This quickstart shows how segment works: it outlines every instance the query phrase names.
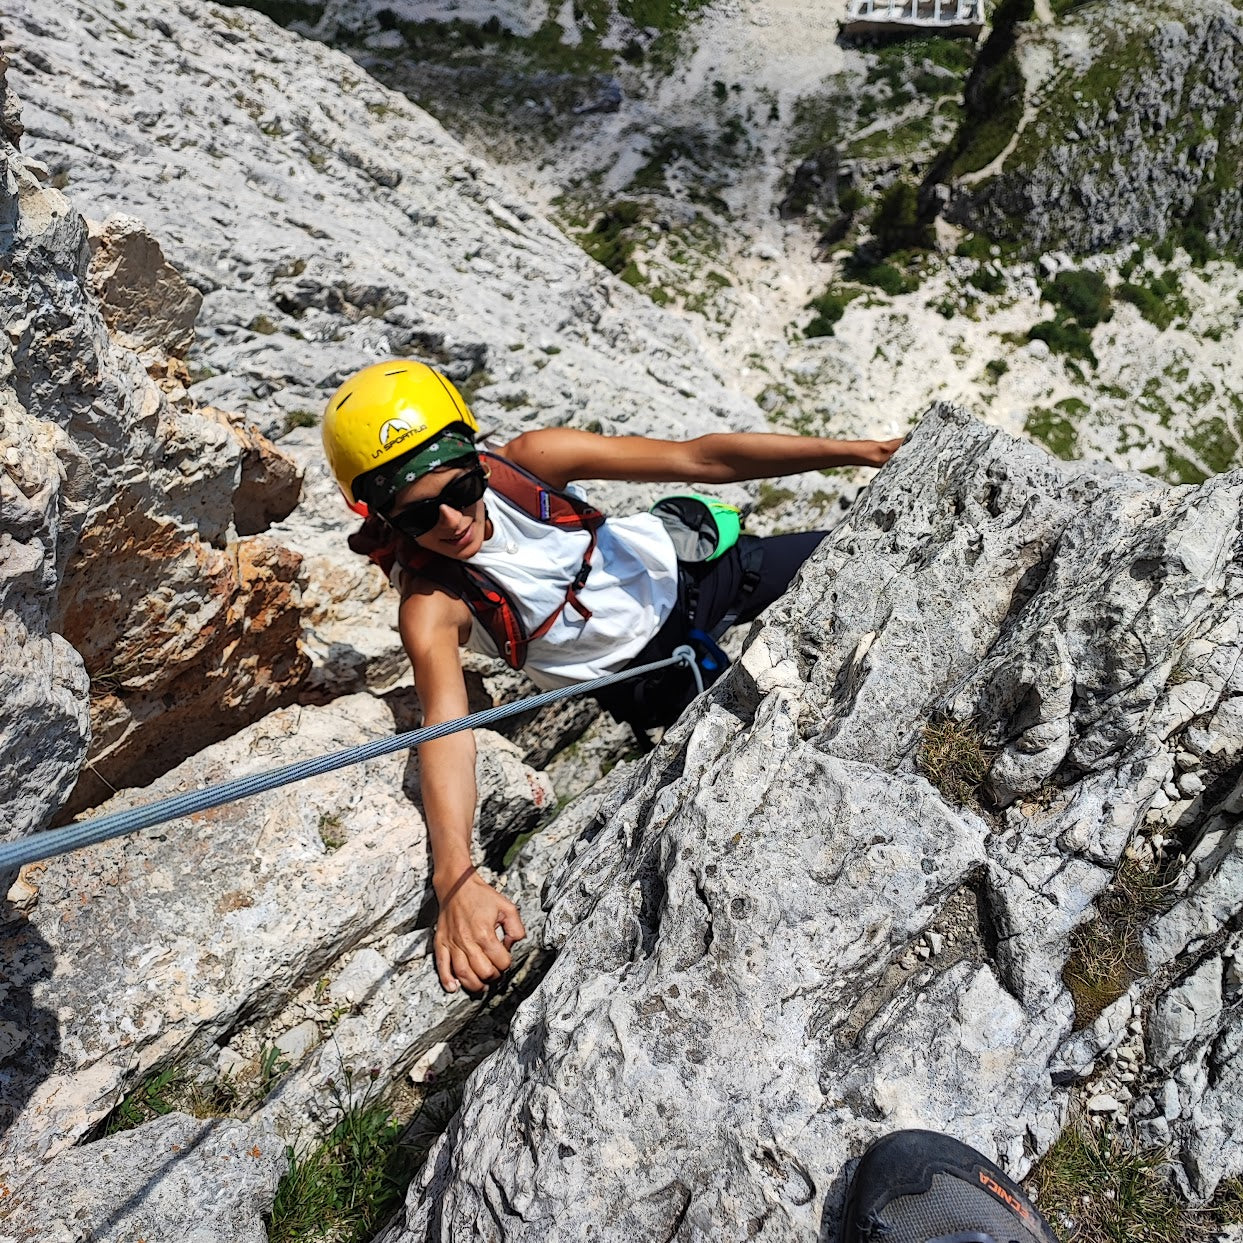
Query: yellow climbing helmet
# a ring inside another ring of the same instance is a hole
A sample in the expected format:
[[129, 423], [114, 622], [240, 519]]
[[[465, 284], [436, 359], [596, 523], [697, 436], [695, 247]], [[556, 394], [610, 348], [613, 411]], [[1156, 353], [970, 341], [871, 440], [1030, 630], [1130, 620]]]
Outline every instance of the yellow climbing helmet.
[[[352, 508], [383, 509], [414, 475], [471, 452], [479, 428], [466, 403], [450, 381], [428, 365], [414, 360], [391, 360], [366, 367], [347, 379], [328, 401], [322, 421], [322, 443], [331, 470]], [[443, 448], [438, 460], [416, 461], [417, 470], [412, 473], [412, 457], [422, 458], [435, 441]]]

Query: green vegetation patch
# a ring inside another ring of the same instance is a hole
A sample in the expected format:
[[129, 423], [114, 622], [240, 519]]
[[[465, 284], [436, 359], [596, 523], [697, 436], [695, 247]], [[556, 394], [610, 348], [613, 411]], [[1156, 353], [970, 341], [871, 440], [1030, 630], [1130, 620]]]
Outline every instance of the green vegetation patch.
[[304, 409], [295, 409], [285, 414], [284, 421], [284, 430], [288, 432], [296, 428], [310, 428], [318, 425], [320, 416], [315, 412]]
[[684, 28], [691, 14], [705, 4], [707, 0], [618, 0], [617, 7], [619, 13], [640, 28], [649, 28], [664, 32], [674, 32]]
[[1091, 342], [1091, 328], [1112, 317], [1112, 298], [1108, 285], [1099, 273], [1086, 270], [1072, 270], [1058, 273], [1054, 279], [1043, 286], [1042, 294], [1056, 309], [1056, 318], [1038, 323], [1028, 333], [1029, 340], [1044, 340], [1053, 352], [1085, 361], [1096, 367], [1097, 361]]
[[214, 1079], [195, 1074], [188, 1063], [177, 1064], [152, 1072], [115, 1107], [101, 1125], [100, 1133], [106, 1136], [129, 1130], [173, 1112], [181, 1112], [197, 1118], [241, 1116], [262, 1101], [291, 1065], [274, 1044], [262, 1051], [256, 1071], [243, 1078], [222, 1077]]
[[1030, 340], [1044, 340], [1049, 346], [1051, 351], [1071, 357], [1082, 359], [1095, 367], [1098, 361], [1091, 346], [1091, 335], [1072, 321], [1050, 320], [1038, 323], [1029, 330], [1028, 336]]
[[1103, 276], [1096, 272], [1084, 269], [1061, 271], [1043, 289], [1044, 296], [1061, 310], [1076, 320], [1080, 327], [1088, 330], [1112, 317], [1112, 299], [1108, 285]]
[[950, 166], [950, 176], [957, 177], [983, 169], [1004, 151], [1012, 139], [1023, 116], [1025, 81], [1016, 55], [1011, 49], [995, 64], [983, 71], [955, 141], [955, 150]]
[[1035, 0], [1002, 0], [993, 11], [991, 29], [973, 64], [964, 86], [961, 118], [953, 137], [934, 162], [927, 179], [929, 184], [947, 181], [984, 168], [1000, 155], [1011, 142], [1023, 117], [1026, 85], [1015, 49], [1018, 25], [1033, 18]]
[[1181, 454], [1169, 445], [1163, 446], [1164, 468], [1149, 468], [1144, 472], [1161, 478], [1174, 485], [1197, 485], [1207, 481], [1208, 475], [1202, 468]]
[[633, 257], [637, 242], [634, 230], [644, 220], [644, 206], [636, 201], [619, 200], [601, 214], [592, 228], [576, 235], [576, 239], [587, 253], [611, 271], [623, 277], [634, 267]]
[[934, 36], [909, 39], [892, 40], [875, 44], [868, 49], [872, 57], [865, 81], [866, 85], [880, 87], [880, 102], [891, 109], [922, 98], [935, 100], [947, 96], [958, 96], [975, 59], [975, 45], [967, 41]]
[[917, 157], [922, 151], [925, 160], [932, 146], [935, 132], [934, 118], [931, 113], [923, 113], [898, 120], [870, 133], [850, 139], [844, 146], [843, 153], [847, 159], [864, 161], [909, 158]]
[[753, 511], [758, 514], [775, 510], [797, 498], [797, 492], [789, 488], [765, 480], [760, 482], [758, 498]]
[[417, 1165], [414, 1152], [399, 1142], [403, 1129], [380, 1098], [371, 1091], [379, 1068], [367, 1071], [368, 1082], [360, 1100], [354, 1101], [354, 1071], [345, 1069], [343, 1086], [330, 1079], [328, 1085], [338, 1120], [326, 1138], [303, 1157], [288, 1149], [289, 1170], [279, 1185], [267, 1229], [270, 1243], [291, 1243], [311, 1239], [332, 1239], [336, 1243], [366, 1243], [400, 1201]]
[[854, 74], [840, 73], [829, 79], [825, 89], [817, 94], [801, 97], [795, 101], [790, 122], [790, 153], [796, 159], [801, 159], [829, 146], [839, 145], [859, 127], [861, 99], [872, 97], [859, 95], [860, 79]]
[[808, 338], [834, 336], [834, 326], [841, 320], [849, 303], [862, 295], [862, 290], [834, 285], [813, 299], [806, 305], [816, 313], [804, 330], [804, 335]]
[[916, 754], [916, 762], [921, 772], [952, 803], [967, 807], [978, 808], [978, 792], [987, 774], [993, 753], [985, 745], [975, 722], [945, 718], [926, 723]]
[[1241, 450], [1238, 426], [1232, 428], [1223, 416], [1212, 416], [1194, 426], [1187, 438], [1187, 444], [1212, 473], [1221, 473], [1238, 468], [1242, 464], [1240, 454]]
[[1052, 409], [1041, 407], [1033, 407], [1026, 419], [1024, 429], [1027, 435], [1042, 444], [1054, 455], [1065, 460], [1074, 460], [1081, 455], [1077, 428], [1072, 419], [1079, 413], [1083, 403], [1075, 403], [1075, 399], [1067, 399]]
[[930, 249], [935, 243], [932, 224], [920, 219], [916, 187], [907, 182], [898, 180], [883, 193], [870, 222], [874, 244], [884, 256], [900, 250]]
[[910, 292], [918, 287], [918, 282], [911, 279], [898, 267], [891, 263], [883, 262], [866, 262], [856, 258], [847, 264], [846, 272], [851, 279], [877, 288], [891, 297]]
[[1242, 1202], [1238, 1180], [1225, 1180], [1211, 1206], [1193, 1209], [1182, 1200], [1169, 1180], [1167, 1155], [1163, 1150], [1142, 1148], [1131, 1134], [1084, 1118], [1073, 1118], [1030, 1176], [1027, 1184], [1036, 1195], [1040, 1210], [1062, 1237], [1081, 1243], [1182, 1243], [1213, 1238], [1221, 1228], [1239, 1221]]
[[1118, 288], [1117, 297], [1135, 306], [1143, 318], [1163, 330], [1173, 322], [1176, 313], [1149, 287], [1126, 282]]
[[669, 193], [669, 171], [680, 165], [683, 172], [682, 182], [691, 201], [705, 204], [721, 215], [728, 216], [730, 210], [718, 194], [730, 178], [730, 170], [739, 168], [754, 150], [743, 120], [735, 114], [727, 116], [718, 126], [680, 127], [667, 130], [654, 137], [645, 162], [631, 178], [627, 188], [631, 193], [644, 192]]
[[981, 264], [966, 278], [969, 284], [986, 294], [995, 295], [1003, 293], [1007, 286], [1005, 275], [998, 266], [991, 264]]

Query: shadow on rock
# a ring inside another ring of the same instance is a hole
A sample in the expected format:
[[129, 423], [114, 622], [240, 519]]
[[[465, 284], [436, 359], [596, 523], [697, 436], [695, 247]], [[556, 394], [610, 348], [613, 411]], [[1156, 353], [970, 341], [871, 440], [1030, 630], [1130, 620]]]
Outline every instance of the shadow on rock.
[[37, 1087], [51, 1074], [61, 1048], [59, 1025], [54, 1011], [35, 1005], [32, 996], [35, 985], [52, 974], [55, 963], [54, 952], [35, 926], [0, 903], [0, 921], [9, 916], [9, 922], [0, 923], [0, 1138], [6, 1133]]
[[840, 1240], [847, 1188], [863, 1153], [859, 1152], [852, 1156], [839, 1171], [826, 1191], [822, 1206], [819, 1229], [817, 1236], [818, 1243], [836, 1243]]

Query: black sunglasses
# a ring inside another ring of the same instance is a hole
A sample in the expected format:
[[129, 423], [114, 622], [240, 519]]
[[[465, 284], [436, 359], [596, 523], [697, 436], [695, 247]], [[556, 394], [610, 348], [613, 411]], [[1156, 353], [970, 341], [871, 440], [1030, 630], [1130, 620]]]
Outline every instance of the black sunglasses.
[[450, 482], [434, 497], [414, 502], [386, 519], [391, 526], [402, 533], [412, 538], [426, 534], [434, 528], [440, 520], [440, 509], [442, 505], [457, 511], [462, 511], [479, 501], [485, 492], [488, 474], [483, 465], [477, 465]]

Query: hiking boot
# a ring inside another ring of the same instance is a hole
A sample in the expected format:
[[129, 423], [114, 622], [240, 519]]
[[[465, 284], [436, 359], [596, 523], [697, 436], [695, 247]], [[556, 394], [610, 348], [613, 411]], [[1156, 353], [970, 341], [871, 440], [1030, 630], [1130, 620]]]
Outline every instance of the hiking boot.
[[977, 1151], [948, 1136], [931, 1131], [904, 1130], [880, 1138], [867, 1149], [856, 1170], [846, 1200], [842, 1243], [1058, 1243], [1053, 1231], [1014, 1182]]

